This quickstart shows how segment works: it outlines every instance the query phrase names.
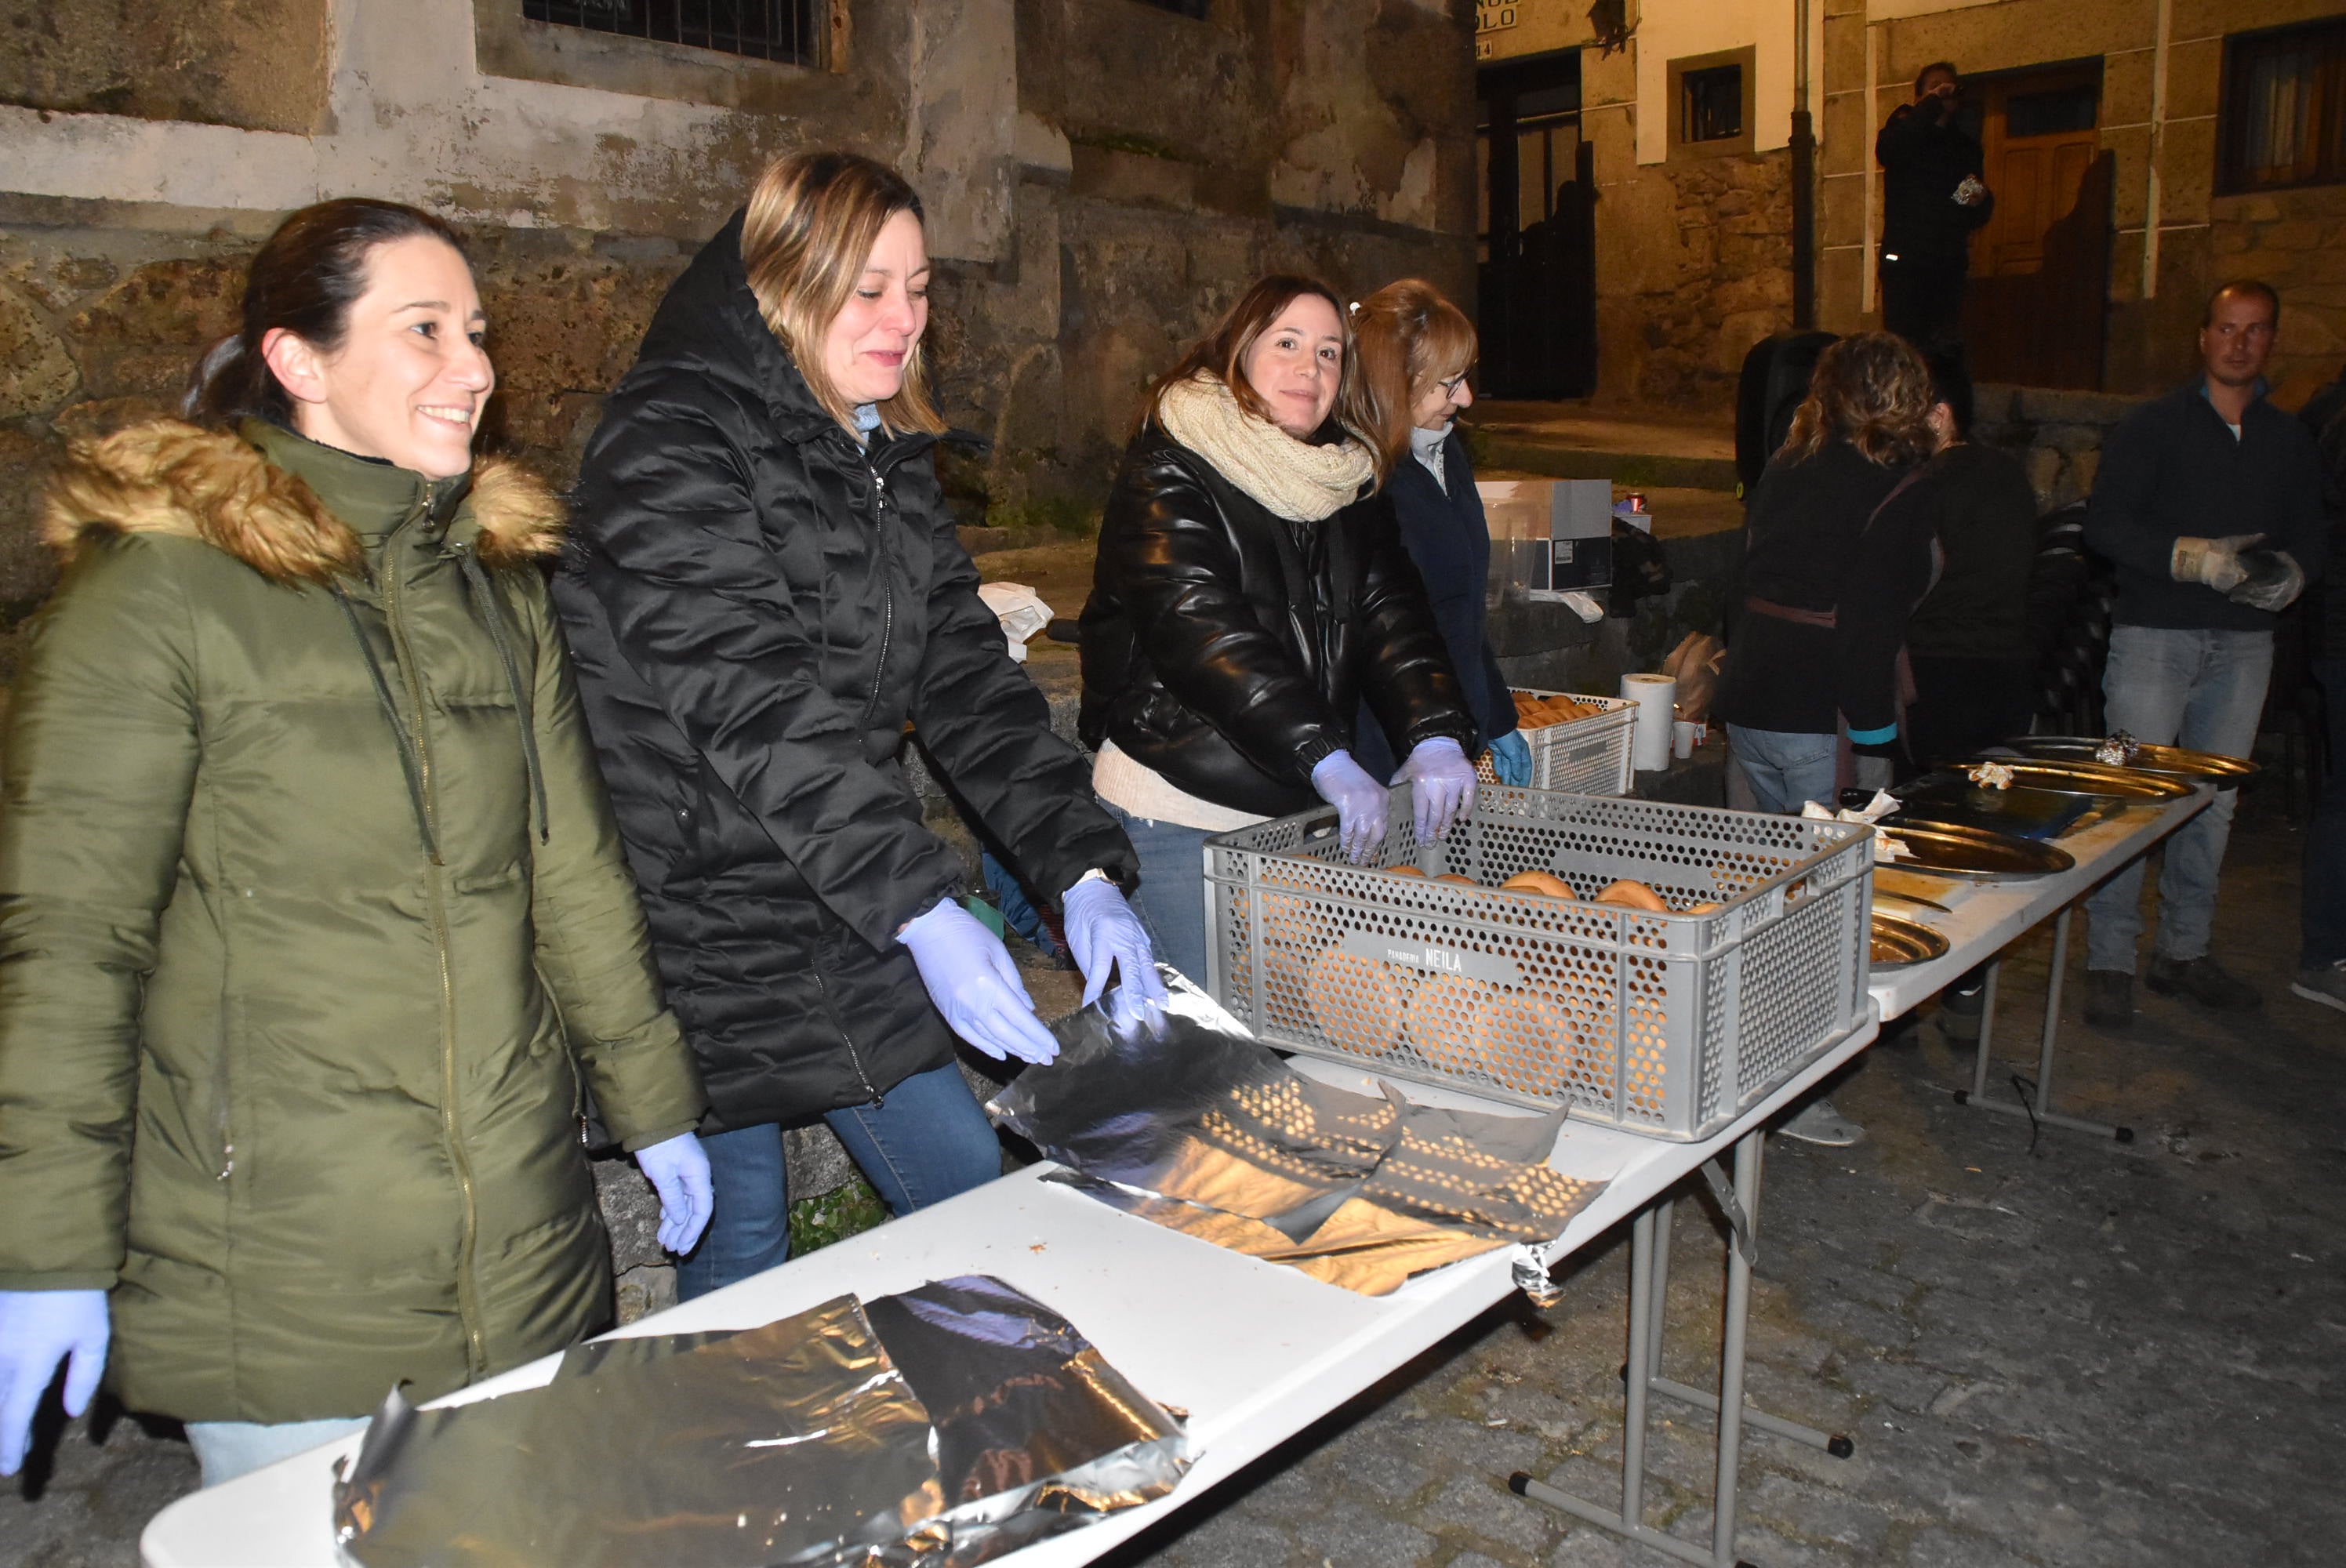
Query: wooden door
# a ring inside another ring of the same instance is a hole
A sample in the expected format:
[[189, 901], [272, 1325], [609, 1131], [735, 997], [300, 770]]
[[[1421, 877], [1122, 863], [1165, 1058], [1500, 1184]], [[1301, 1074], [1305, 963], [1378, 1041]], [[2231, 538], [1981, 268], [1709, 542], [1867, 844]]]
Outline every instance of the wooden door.
[[1478, 320], [1481, 360], [1476, 386], [1486, 396], [1545, 399], [1587, 396], [1596, 385], [1593, 147], [1583, 138], [1579, 110], [1579, 55], [1574, 51], [1484, 66], [1477, 75], [1483, 117], [1476, 134], [1481, 213]]
[[2115, 159], [2101, 149], [2098, 127], [2101, 65], [2095, 63], [1975, 79], [1986, 182], [1996, 199], [1993, 217], [1974, 234], [1963, 328], [1973, 372], [1978, 380], [2050, 387], [2096, 388], [2101, 382], [2110, 229], [2109, 207]]

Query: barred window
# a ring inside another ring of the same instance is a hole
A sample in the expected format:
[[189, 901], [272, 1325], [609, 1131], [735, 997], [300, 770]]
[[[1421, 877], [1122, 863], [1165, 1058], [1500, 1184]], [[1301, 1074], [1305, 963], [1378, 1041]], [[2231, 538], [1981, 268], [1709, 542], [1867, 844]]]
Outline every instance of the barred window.
[[681, 45], [746, 57], [811, 66], [820, 65], [826, 0], [522, 0], [522, 14], [526, 19], [609, 34]]
[[2337, 19], [2227, 38], [2218, 190], [2229, 194], [2302, 185], [2346, 182], [2346, 23]]

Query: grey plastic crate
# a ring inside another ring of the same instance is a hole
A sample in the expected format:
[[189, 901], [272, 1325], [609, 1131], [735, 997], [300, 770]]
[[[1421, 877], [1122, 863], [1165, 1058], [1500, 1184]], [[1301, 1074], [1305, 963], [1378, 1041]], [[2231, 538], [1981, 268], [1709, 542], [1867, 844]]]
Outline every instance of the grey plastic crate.
[[[1272, 1046], [1530, 1106], [1569, 1105], [1573, 1115], [1655, 1136], [1691, 1141], [1713, 1134], [1866, 1021], [1872, 831], [1864, 826], [1630, 799], [1483, 787], [1473, 812], [1441, 844], [1415, 845], [1405, 787], [1392, 794], [1392, 828], [1366, 869], [1341, 860], [1330, 809], [1283, 819], [1209, 839], [1205, 851], [1209, 987], [1222, 1003]], [[1617, 878], [1646, 882], [1675, 911], [1717, 901], [1717, 911], [1665, 913], [1497, 890], [1497, 883], [1525, 870], [1559, 874], [1586, 901]], [[1443, 873], [1469, 876], [1477, 887], [1432, 881]], [[1425, 878], [1389, 871], [1414, 864]]]
[[[1624, 699], [1515, 687], [1529, 696], [1544, 697], [1567, 696], [1576, 702], [1598, 705], [1604, 711], [1586, 718], [1520, 730], [1533, 759], [1532, 789], [1597, 795], [1627, 794], [1634, 782], [1632, 747], [1636, 704]], [[1478, 771], [1486, 783], [1497, 781], [1487, 755], [1478, 761]]]

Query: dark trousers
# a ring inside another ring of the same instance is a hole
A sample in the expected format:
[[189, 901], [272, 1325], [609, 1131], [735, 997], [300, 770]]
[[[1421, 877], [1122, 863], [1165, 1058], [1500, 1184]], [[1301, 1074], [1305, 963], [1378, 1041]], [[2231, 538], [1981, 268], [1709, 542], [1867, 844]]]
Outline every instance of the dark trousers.
[[1919, 349], [1959, 347], [1960, 318], [1968, 268], [1968, 257], [1961, 253], [1950, 258], [1919, 257], [1885, 249], [1878, 273], [1882, 292], [1883, 329], [1902, 337]]
[[1964, 759], [2027, 729], [2035, 705], [2033, 670], [2026, 660], [1910, 656], [1917, 696], [1907, 714], [1908, 748], [1914, 762], [1923, 768]]
[[2314, 672], [2325, 694], [2331, 764], [2307, 838], [2303, 872], [2300, 968], [2319, 968], [2346, 958], [2346, 659], [2315, 660]]

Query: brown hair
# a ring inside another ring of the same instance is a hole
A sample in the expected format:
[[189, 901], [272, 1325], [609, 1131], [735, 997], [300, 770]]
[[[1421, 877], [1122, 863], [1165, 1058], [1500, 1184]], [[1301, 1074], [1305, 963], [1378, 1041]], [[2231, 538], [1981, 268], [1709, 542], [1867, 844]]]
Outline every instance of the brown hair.
[[1353, 316], [1364, 422], [1382, 479], [1409, 450], [1414, 402], [1431, 385], [1465, 373], [1474, 365], [1479, 350], [1476, 331], [1462, 311], [1426, 281], [1406, 278], [1385, 286], [1362, 301]]
[[1929, 369], [1921, 356], [1905, 340], [1889, 332], [1854, 333], [1825, 348], [1812, 372], [1807, 398], [1797, 410], [1778, 456], [1796, 463], [1814, 456], [1835, 441], [1846, 441], [1871, 462], [1882, 466], [1906, 466], [1927, 457], [1936, 445], [1926, 418], [1936, 399]]
[[292, 402], [262, 359], [262, 340], [272, 331], [284, 330], [329, 355], [340, 348], [347, 332], [350, 307], [368, 286], [368, 259], [378, 246], [410, 238], [435, 238], [463, 254], [462, 239], [447, 222], [415, 208], [372, 199], [349, 198], [315, 204], [289, 215], [255, 253], [248, 270], [238, 331], [214, 344], [198, 361], [182, 399], [182, 412], [192, 421], [222, 428], [243, 417], [258, 417], [291, 424]]
[[1192, 345], [1172, 367], [1150, 383], [1143, 406], [1142, 423], [1154, 422], [1166, 390], [1204, 372], [1225, 384], [1244, 411], [1275, 424], [1271, 409], [1248, 382], [1241, 368], [1248, 350], [1295, 300], [1308, 294], [1325, 299], [1335, 311], [1342, 338], [1342, 361], [1333, 415], [1345, 429], [1373, 447], [1362, 402], [1352, 323], [1346, 307], [1331, 288], [1318, 280], [1297, 274], [1270, 274], [1257, 280], [1207, 335]]
[[2224, 282], [2210, 293], [2203, 309], [2202, 328], [2212, 325], [2217, 309], [2227, 297], [2261, 300], [2268, 308], [2270, 325], [2277, 330], [2280, 309], [2280, 300], [2278, 291], [2270, 284], [2259, 279], [2244, 278]]
[[[918, 196], [895, 170], [869, 158], [845, 152], [825, 151], [779, 156], [767, 166], [750, 196], [740, 245], [744, 268], [762, 318], [783, 345], [817, 402], [843, 427], [852, 429], [852, 407], [823, 371], [821, 350], [823, 337], [855, 290], [885, 223], [901, 211], [924, 221]], [[903, 387], [878, 408], [884, 429], [941, 433], [946, 427], [929, 397], [922, 341], [916, 340], [906, 356]]]

